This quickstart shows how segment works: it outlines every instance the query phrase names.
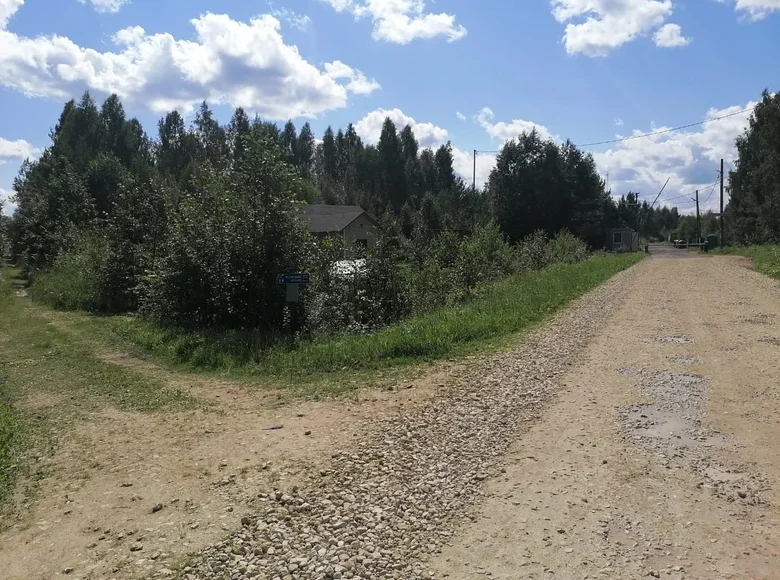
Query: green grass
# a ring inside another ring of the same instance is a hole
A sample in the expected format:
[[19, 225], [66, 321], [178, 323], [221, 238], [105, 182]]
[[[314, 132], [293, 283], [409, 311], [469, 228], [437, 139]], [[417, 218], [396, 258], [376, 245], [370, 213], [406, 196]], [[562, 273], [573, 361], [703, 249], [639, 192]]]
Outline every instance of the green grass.
[[716, 250], [716, 253], [729, 255], [741, 255], [750, 258], [759, 272], [775, 278], [780, 278], [780, 246], [766, 246], [729, 247]]
[[[94, 353], [94, 344], [78, 337], [54, 324], [48, 315], [49, 311], [34, 305], [21, 295], [22, 285], [13, 269], [0, 270], [0, 507], [4, 504], [12, 493], [14, 482], [21, 473], [36, 479], [40, 476], [25, 470], [31, 466], [26, 457], [30, 452], [52, 451], [59, 431], [81, 420], [85, 412], [98, 410], [107, 404], [123, 410], [146, 412], [172, 408], [186, 408], [194, 405], [194, 400], [183, 392], [167, 388], [160, 382], [138, 371], [100, 360]], [[46, 398], [47, 405], [30, 404], [36, 399]]]
[[164, 361], [189, 368], [263, 377], [282, 384], [319, 381], [326, 375], [351, 375], [388, 370], [426, 362], [457, 358], [478, 351], [500, 347], [522, 332], [544, 320], [564, 305], [604, 282], [616, 273], [638, 262], [644, 254], [598, 256], [579, 264], [558, 264], [542, 271], [525, 273], [505, 280], [486, 289], [478, 299], [460, 306], [443, 308], [411, 318], [377, 332], [365, 335], [338, 335], [292, 345], [267, 345], [264, 338], [250, 333], [222, 333], [186, 332], [175, 329], [164, 329], [134, 317], [92, 318], [82, 323], [82, 332], [99, 325], [125, 345]]

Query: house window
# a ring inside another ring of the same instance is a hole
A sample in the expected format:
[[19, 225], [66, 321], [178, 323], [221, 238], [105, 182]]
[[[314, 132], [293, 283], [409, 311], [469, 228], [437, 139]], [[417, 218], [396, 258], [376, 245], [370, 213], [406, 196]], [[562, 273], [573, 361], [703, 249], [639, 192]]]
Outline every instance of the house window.
[[355, 240], [355, 243], [364, 248], [367, 248], [368, 244], [368, 240], [366, 239], [359, 238]]
[[613, 245], [622, 245], [622, 232], [614, 232], [613, 235]]

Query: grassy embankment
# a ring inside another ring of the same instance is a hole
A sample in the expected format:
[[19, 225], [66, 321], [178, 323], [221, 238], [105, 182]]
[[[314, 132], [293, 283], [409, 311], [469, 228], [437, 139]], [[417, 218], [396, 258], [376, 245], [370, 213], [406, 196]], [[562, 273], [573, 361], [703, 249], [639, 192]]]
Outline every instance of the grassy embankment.
[[0, 270], [0, 522], [13, 492], [15, 480], [23, 474], [31, 483], [45, 476], [45, 460], [56, 445], [57, 433], [77, 423], [84, 413], [109, 404], [119, 409], [145, 412], [193, 406], [194, 402], [189, 396], [179, 391], [165, 388], [163, 384], [139, 372], [100, 360], [94, 353], [94, 345], [53, 324], [46, 310], [38, 307], [22, 296], [22, 285], [13, 269]]
[[780, 278], [780, 246], [771, 246], [767, 245], [765, 246], [729, 247], [720, 249], [716, 251], [718, 254], [735, 255], [741, 255], [750, 258], [758, 271], [774, 278]]
[[316, 382], [324, 374], [385, 370], [431, 361], [452, 359], [504, 345], [522, 332], [542, 321], [561, 307], [639, 261], [643, 254], [595, 257], [583, 263], [554, 265], [544, 270], [517, 275], [486, 288], [479, 298], [462, 305], [443, 308], [416, 316], [371, 334], [331, 336], [292, 345], [258, 346], [260, 338], [247, 333], [226, 333], [184, 332], [174, 329], [164, 329], [134, 317], [119, 317], [88, 320], [88, 328], [97, 322], [124, 345], [163, 361], [192, 368], [259, 377], [282, 383]]

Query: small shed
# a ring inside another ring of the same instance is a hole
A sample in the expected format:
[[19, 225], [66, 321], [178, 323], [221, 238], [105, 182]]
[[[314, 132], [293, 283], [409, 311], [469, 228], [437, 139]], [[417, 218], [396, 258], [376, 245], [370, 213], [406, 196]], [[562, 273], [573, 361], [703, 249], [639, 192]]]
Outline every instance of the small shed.
[[629, 228], [615, 228], [609, 230], [607, 244], [607, 248], [612, 251], [619, 252], [637, 252], [639, 249], [639, 233]]
[[343, 240], [345, 249], [349, 249], [356, 243], [365, 247], [372, 247], [377, 241], [377, 222], [359, 206], [315, 204], [305, 204], [303, 208], [303, 214], [308, 223], [310, 232], [318, 237], [337, 236]]

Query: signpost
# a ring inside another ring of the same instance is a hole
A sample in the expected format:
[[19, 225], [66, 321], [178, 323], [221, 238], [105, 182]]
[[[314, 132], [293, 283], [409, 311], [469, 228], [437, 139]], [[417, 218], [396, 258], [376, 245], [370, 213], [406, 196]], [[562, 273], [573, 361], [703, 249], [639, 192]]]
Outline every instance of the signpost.
[[299, 288], [300, 284], [305, 284], [309, 283], [310, 277], [308, 273], [282, 273], [277, 275], [276, 281], [278, 285], [286, 285], [286, 302], [299, 302]]
[[304, 284], [309, 283], [310, 277], [308, 273], [283, 273], [277, 275], [277, 284]]

